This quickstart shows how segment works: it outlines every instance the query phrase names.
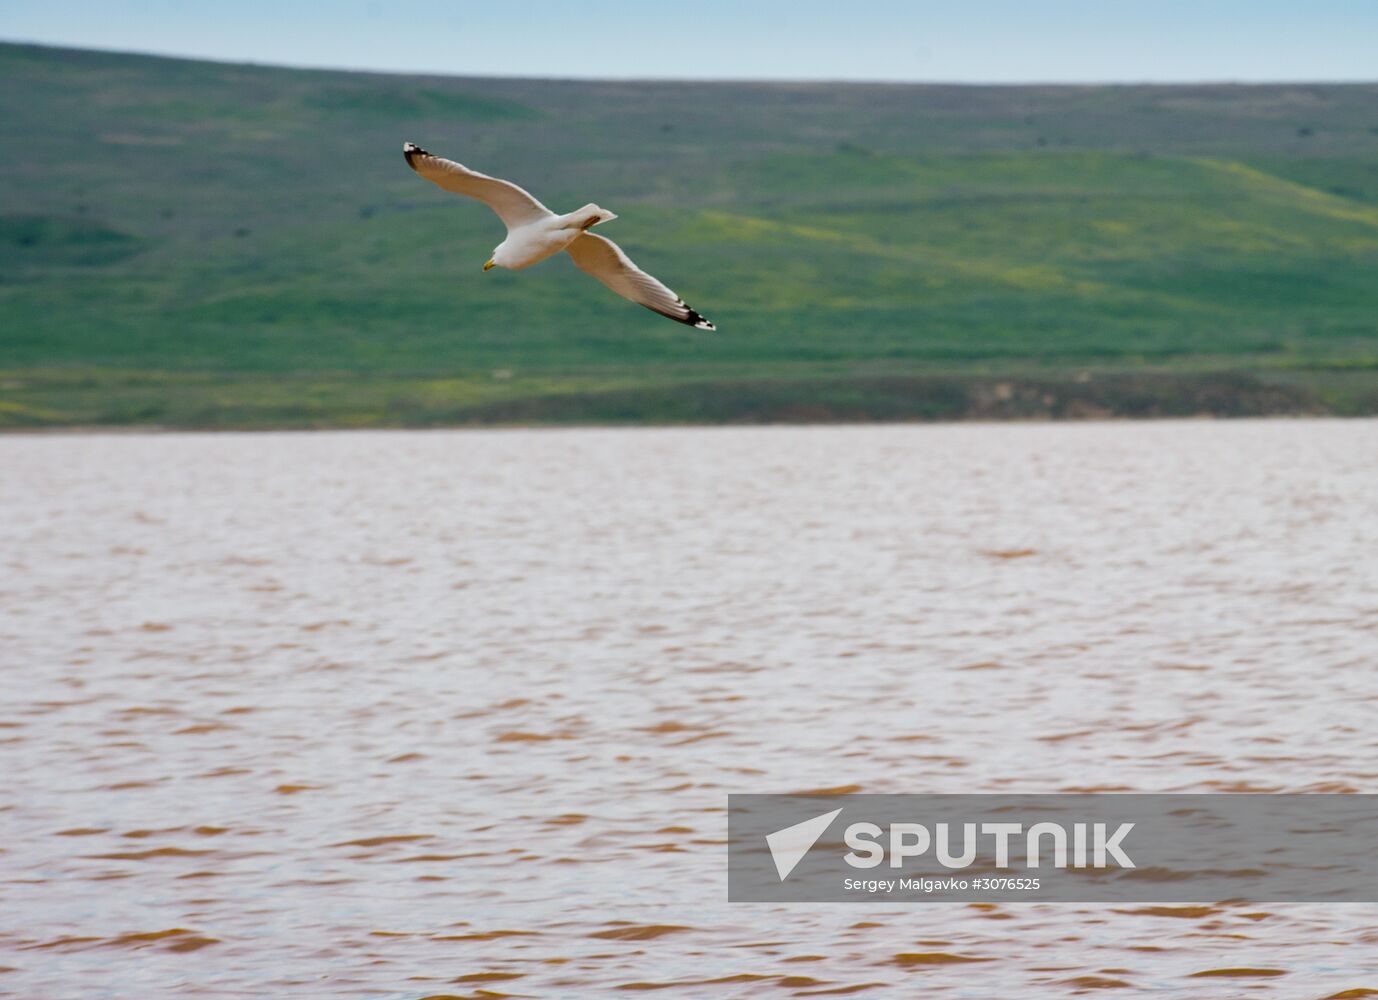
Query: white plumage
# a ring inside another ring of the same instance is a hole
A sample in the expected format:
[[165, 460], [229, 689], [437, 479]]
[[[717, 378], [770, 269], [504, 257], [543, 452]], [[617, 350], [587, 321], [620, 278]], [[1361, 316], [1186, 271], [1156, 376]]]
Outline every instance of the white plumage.
[[508, 229], [507, 237], [494, 251], [484, 270], [495, 266], [522, 270], [563, 250], [569, 252], [576, 265], [618, 294], [664, 316], [703, 330], [714, 330], [716, 326], [686, 304], [666, 285], [637, 267], [613, 241], [587, 232], [594, 226], [618, 217], [592, 203], [565, 215], [556, 215], [520, 186], [473, 171], [459, 163], [435, 156], [409, 142], [403, 144], [406, 161], [419, 175], [446, 190], [476, 199], [491, 207]]

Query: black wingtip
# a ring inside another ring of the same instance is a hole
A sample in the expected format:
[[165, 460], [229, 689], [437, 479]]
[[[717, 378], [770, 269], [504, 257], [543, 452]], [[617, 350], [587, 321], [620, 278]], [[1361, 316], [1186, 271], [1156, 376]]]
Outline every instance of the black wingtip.
[[404, 156], [409, 166], [415, 169], [414, 157], [418, 156], [431, 156], [428, 152], [410, 141], [404, 143]]
[[683, 299], [678, 298], [675, 303], [686, 311], [684, 317], [672, 316], [680, 321], [697, 329], [713, 331], [717, 329], [714, 324], [685, 303]]
[[715, 331], [717, 326], [694, 310], [690, 309], [683, 322], [698, 329], [710, 331]]

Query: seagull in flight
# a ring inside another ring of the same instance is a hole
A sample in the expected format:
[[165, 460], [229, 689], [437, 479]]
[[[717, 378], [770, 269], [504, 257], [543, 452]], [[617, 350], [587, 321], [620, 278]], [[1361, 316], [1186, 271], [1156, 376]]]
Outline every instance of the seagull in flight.
[[664, 284], [635, 265], [615, 243], [588, 230], [618, 216], [591, 203], [566, 215], [556, 215], [524, 189], [508, 181], [482, 174], [406, 142], [403, 153], [409, 166], [422, 177], [448, 191], [476, 199], [491, 207], [508, 229], [507, 236], [484, 265], [484, 272], [496, 266], [520, 271], [563, 250], [569, 253], [576, 265], [621, 296], [669, 318], [702, 330], [715, 330], [715, 325], [689, 306]]

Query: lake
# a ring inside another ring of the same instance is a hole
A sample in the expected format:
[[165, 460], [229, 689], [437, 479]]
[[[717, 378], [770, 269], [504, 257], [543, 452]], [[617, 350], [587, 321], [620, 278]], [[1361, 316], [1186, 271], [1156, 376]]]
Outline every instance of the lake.
[[1064, 997], [1078, 992], [1165, 997], [1320, 997], [1378, 985], [1378, 905], [768, 905], [726, 903], [725, 801], [729, 792], [1378, 791], [1378, 422], [1270, 421], [770, 428], [0, 436], [0, 774], [0, 994], [29, 998], [155, 997], [706, 996]]

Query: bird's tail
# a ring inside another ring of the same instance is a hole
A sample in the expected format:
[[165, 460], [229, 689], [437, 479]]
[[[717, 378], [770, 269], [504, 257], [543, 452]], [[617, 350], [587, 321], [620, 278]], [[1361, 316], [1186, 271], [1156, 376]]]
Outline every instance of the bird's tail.
[[590, 203], [583, 207], [562, 217], [562, 228], [575, 229], [586, 231], [596, 225], [618, 218], [616, 214], [601, 208], [595, 204]]

